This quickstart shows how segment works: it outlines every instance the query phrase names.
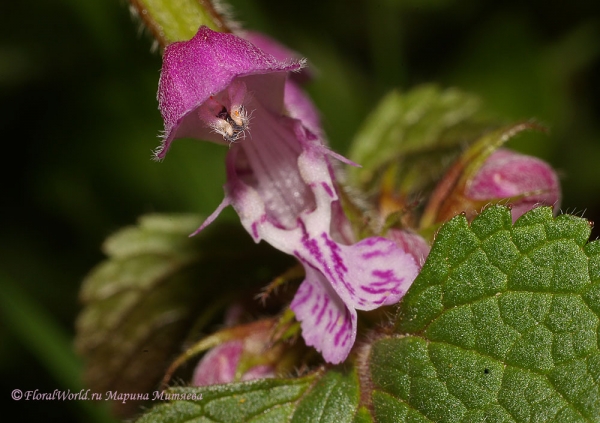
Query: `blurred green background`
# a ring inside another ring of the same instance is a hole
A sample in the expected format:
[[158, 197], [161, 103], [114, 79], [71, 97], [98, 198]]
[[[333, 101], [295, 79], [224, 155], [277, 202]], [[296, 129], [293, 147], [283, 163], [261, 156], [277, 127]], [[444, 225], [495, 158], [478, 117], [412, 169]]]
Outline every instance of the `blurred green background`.
[[[0, 238], [0, 363], [3, 399], [22, 421], [34, 421], [42, 412], [46, 421], [106, 421], [93, 404], [85, 402], [30, 402], [9, 400], [12, 389], [32, 390], [81, 389], [80, 363], [71, 349], [79, 283], [90, 268], [102, 259], [101, 240], [121, 226], [133, 223], [138, 215], [149, 212], [211, 212], [222, 197], [224, 147], [192, 141], [178, 141], [163, 164], [149, 160], [162, 125], [155, 98], [161, 60], [158, 51], [151, 52], [152, 41], [129, 12], [125, 0], [84, 1], [78, 0], [34, 1], [1, 3], [0, 8], [0, 117], [6, 148], [2, 170], [2, 234]], [[562, 2], [529, 1], [387, 0], [349, 2], [344, 0], [288, 2], [269, 0], [232, 0], [234, 15], [248, 28], [264, 31], [305, 55], [316, 69], [317, 79], [307, 88], [322, 112], [324, 125], [332, 146], [344, 153], [358, 127], [383, 94], [393, 88], [406, 89], [427, 81], [457, 87], [481, 96], [489, 109], [511, 120], [534, 118], [551, 128], [550, 136], [532, 135], [511, 140], [511, 147], [545, 158], [561, 172], [563, 189], [562, 209], [600, 222], [600, 6], [585, 0]], [[236, 218], [230, 211], [224, 218]]]

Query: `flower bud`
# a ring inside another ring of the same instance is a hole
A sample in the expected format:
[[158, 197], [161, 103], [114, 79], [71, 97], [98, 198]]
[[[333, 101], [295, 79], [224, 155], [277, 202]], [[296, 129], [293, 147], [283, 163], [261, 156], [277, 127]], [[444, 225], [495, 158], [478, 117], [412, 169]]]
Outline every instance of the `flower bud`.
[[[244, 348], [244, 341], [240, 340], [232, 340], [224, 343], [208, 351], [200, 361], [194, 371], [192, 382], [192, 386], [204, 386], [208, 385], [229, 383], [236, 380], [236, 376]], [[274, 377], [274, 367], [266, 364], [262, 364], [251, 367], [241, 375], [240, 380], [249, 380], [270, 377]]]
[[545, 162], [537, 158], [525, 155], [506, 149], [500, 149], [491, 154], [475, 175], [466, 185], [464, 194], [467, 199], [485, 203], [498, 203], [511, 205], [513, 222], [526, 212], [537, 206], [544, 205], [558, 207], [560, 199], [560, 188], [558, 178], [555, 171]]

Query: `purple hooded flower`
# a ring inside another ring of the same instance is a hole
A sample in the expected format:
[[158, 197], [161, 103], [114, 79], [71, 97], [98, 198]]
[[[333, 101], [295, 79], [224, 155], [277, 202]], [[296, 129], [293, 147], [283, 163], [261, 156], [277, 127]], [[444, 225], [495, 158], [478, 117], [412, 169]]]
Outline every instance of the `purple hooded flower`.
[[304, 265], [306, 277], [290, 305], [301, 325], [305, 342], [320, 351], [328, 362], [339, 363], [347, 357], [355, 340], [357, 329], [357, 310], [368, 310], [398, 302], [417, 275], [418, 267], [411, 255], [398, 248], [394, 242], [380, 237], [369, 238], [352, 245], [336, 189], [330, 157], [347, 161], [323, 146], [316, 113], [297, 86], [286, 85], [287, 74], [302, 69], [304, 61], [279, 61], [248, 41], [231, 34], [218, 33], [202, 26], [193, 40], [172, 44], [166, 48], [157, 99], [166, 125], [163, 142], [156, 152], [156, 159], [163, 159], [173, 139], [183, 137], [193, 137], [230, 145], [226, 160], [227, 180], [223, 202], [195, 233], [201, 230], [213, 221], [224, 207], [232, 204], [243, 225], [256, 242], [263, 239], [280, 250], [296, 257]]

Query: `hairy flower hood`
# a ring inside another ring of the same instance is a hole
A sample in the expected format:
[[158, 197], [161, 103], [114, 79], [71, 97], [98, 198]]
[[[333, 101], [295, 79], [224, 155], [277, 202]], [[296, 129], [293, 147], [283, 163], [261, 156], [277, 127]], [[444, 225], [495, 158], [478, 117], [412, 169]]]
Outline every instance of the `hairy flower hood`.
[[[279, 113], [283, 108], [283, 100], [284, 86], [288, 72], [303, 69], [304, 60], [280, 62], [248, 41], [231, 34], [215, 32], [203, 25], [190, 41], [173, 43], [167, 47], [165, 51], [157, 98], [165, 126], [163, 141], [155, 153], [156, 159], [163, 159], [174, 138], [190, 137], [222, 143], [225, 142], [206, 125], [195, 111], [212, 96], [226, 89], [236, 77], [242, 79], [247, 83], [247, 90], [256, 95], [264, 106]], [[252, 74], [253, 78], [243, 78]]]
[[316, 348], [330, 363], [339, 363], [347, 357], [355, 341], [357, 330], [357, 310], [368, 310], [398, 302], [417, 275], [418, 267], [413, 257], [390, 240], [378, 236], [354, 243], [340, 205], [330, 157], [348, 161], [331, 151], [323, 144], [316, 111], [298, 87], [286, 79], [288, 72], [302, 69], [303, 61], [280, 61], [243, 39], [231, 34], [216, 33], [203, 26], [192, 40], [171, 45], [166, 49], [159, 87], [158, 99], [165, 124], [164, 140], [155, 155], [159, 159], [163, 158], [173, 138], [192, 137], [228, 144], [230, 148], [226, 160], [227, 183], [223, 202], [195, 233], [212, 222], [224, 207], [232, 204], [243, 225], [256, 242], [264, 240], [280, 250], [295, 257], [304, 265], [306, 276], [290, 306], [301, 323], [303, 336], [307, 344]]

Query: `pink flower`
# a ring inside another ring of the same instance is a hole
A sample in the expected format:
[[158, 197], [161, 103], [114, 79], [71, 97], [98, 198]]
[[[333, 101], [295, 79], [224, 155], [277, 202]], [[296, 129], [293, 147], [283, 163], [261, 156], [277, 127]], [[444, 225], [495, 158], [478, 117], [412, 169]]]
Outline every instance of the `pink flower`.
[[489, 202], [497, 202], [502, 199], [506, 199], [508, 204], [512, 205], [512, 217], [514, 222], [522, 215], [536, 206], [547, 205], [557, 208], [560, 201], [560, 188], [558, 178], [555, 171], [545, 162], [537, 158], [525, 155], [506, 149], [500, 149], [492, 153], [470, 181], [465, 188], [465, 196], [473, 200]]
[[225, 206], [233, 205], [243, 225], [256, 242], [263, 239], [280, 250], [297, 258], [304, 265], [306, 276], [290, 306], [301, 323], [303, 337], [307, 344], [316, 348], [329, 363], [340, 363], [347, 357], [355, 341], [357, 330], [357, 310], [370, 310], [399, 301], [417, 275], [418, 267], [412, 256], [401, 249], [392, 241], [379, 237], [368, 238], [352, 245], [340, 205], [330, 158], [348, 161], [329, 150], [322, 142], [316, 111], [297, 87], [286, 81], [289, 73], [302, 69], [304, 61], [280, 61], [242, 38], [201, 27], [193, 40], [172, 44], [166, 48], [157, 99], [166, 125], [163, 141], [155, 156], [161, 160], [175, 138], [192, 137], [230, 145], [226, 161], [227, 180], [223, 202], [195, 233], [200, 231], [214, 220]]
[[[244, 340], [232, 340], [224, 343], [212, 349], [206, 353], [195, 368], [192, 380], [192, 386], [204, 386], [208, 385], [229, 383], [235, 381], [238, 368], [244, 349]], [[244, 381], [262, 378], [270, 378], [275, 376], [274, 367], [264, 364], [260, 364], [252, 367], [242, 374], [240, 380]]]
[[259, 320], [242, 325], [239, 320], [239, 313], [244, 311], [244, 307], [238, 303], [228, 307], [225, 318], [225, 324], [232, 327], [220, 331], [202, 340], [199, 344], [217, 345], [205, 353], [195, 368], [191, 382], [193, 386], [201, 386], [230, 383], [236, 381], [246, 381], [261, 378], [270, 378], [275, 377], [277, 367], [281, 372], [290, 371], [284, 366], [277, 365], [286, 361], [285, 355], [291, 352], [281, 343], [273, 342], [273, 332], [276, 322], [276, 318]]

